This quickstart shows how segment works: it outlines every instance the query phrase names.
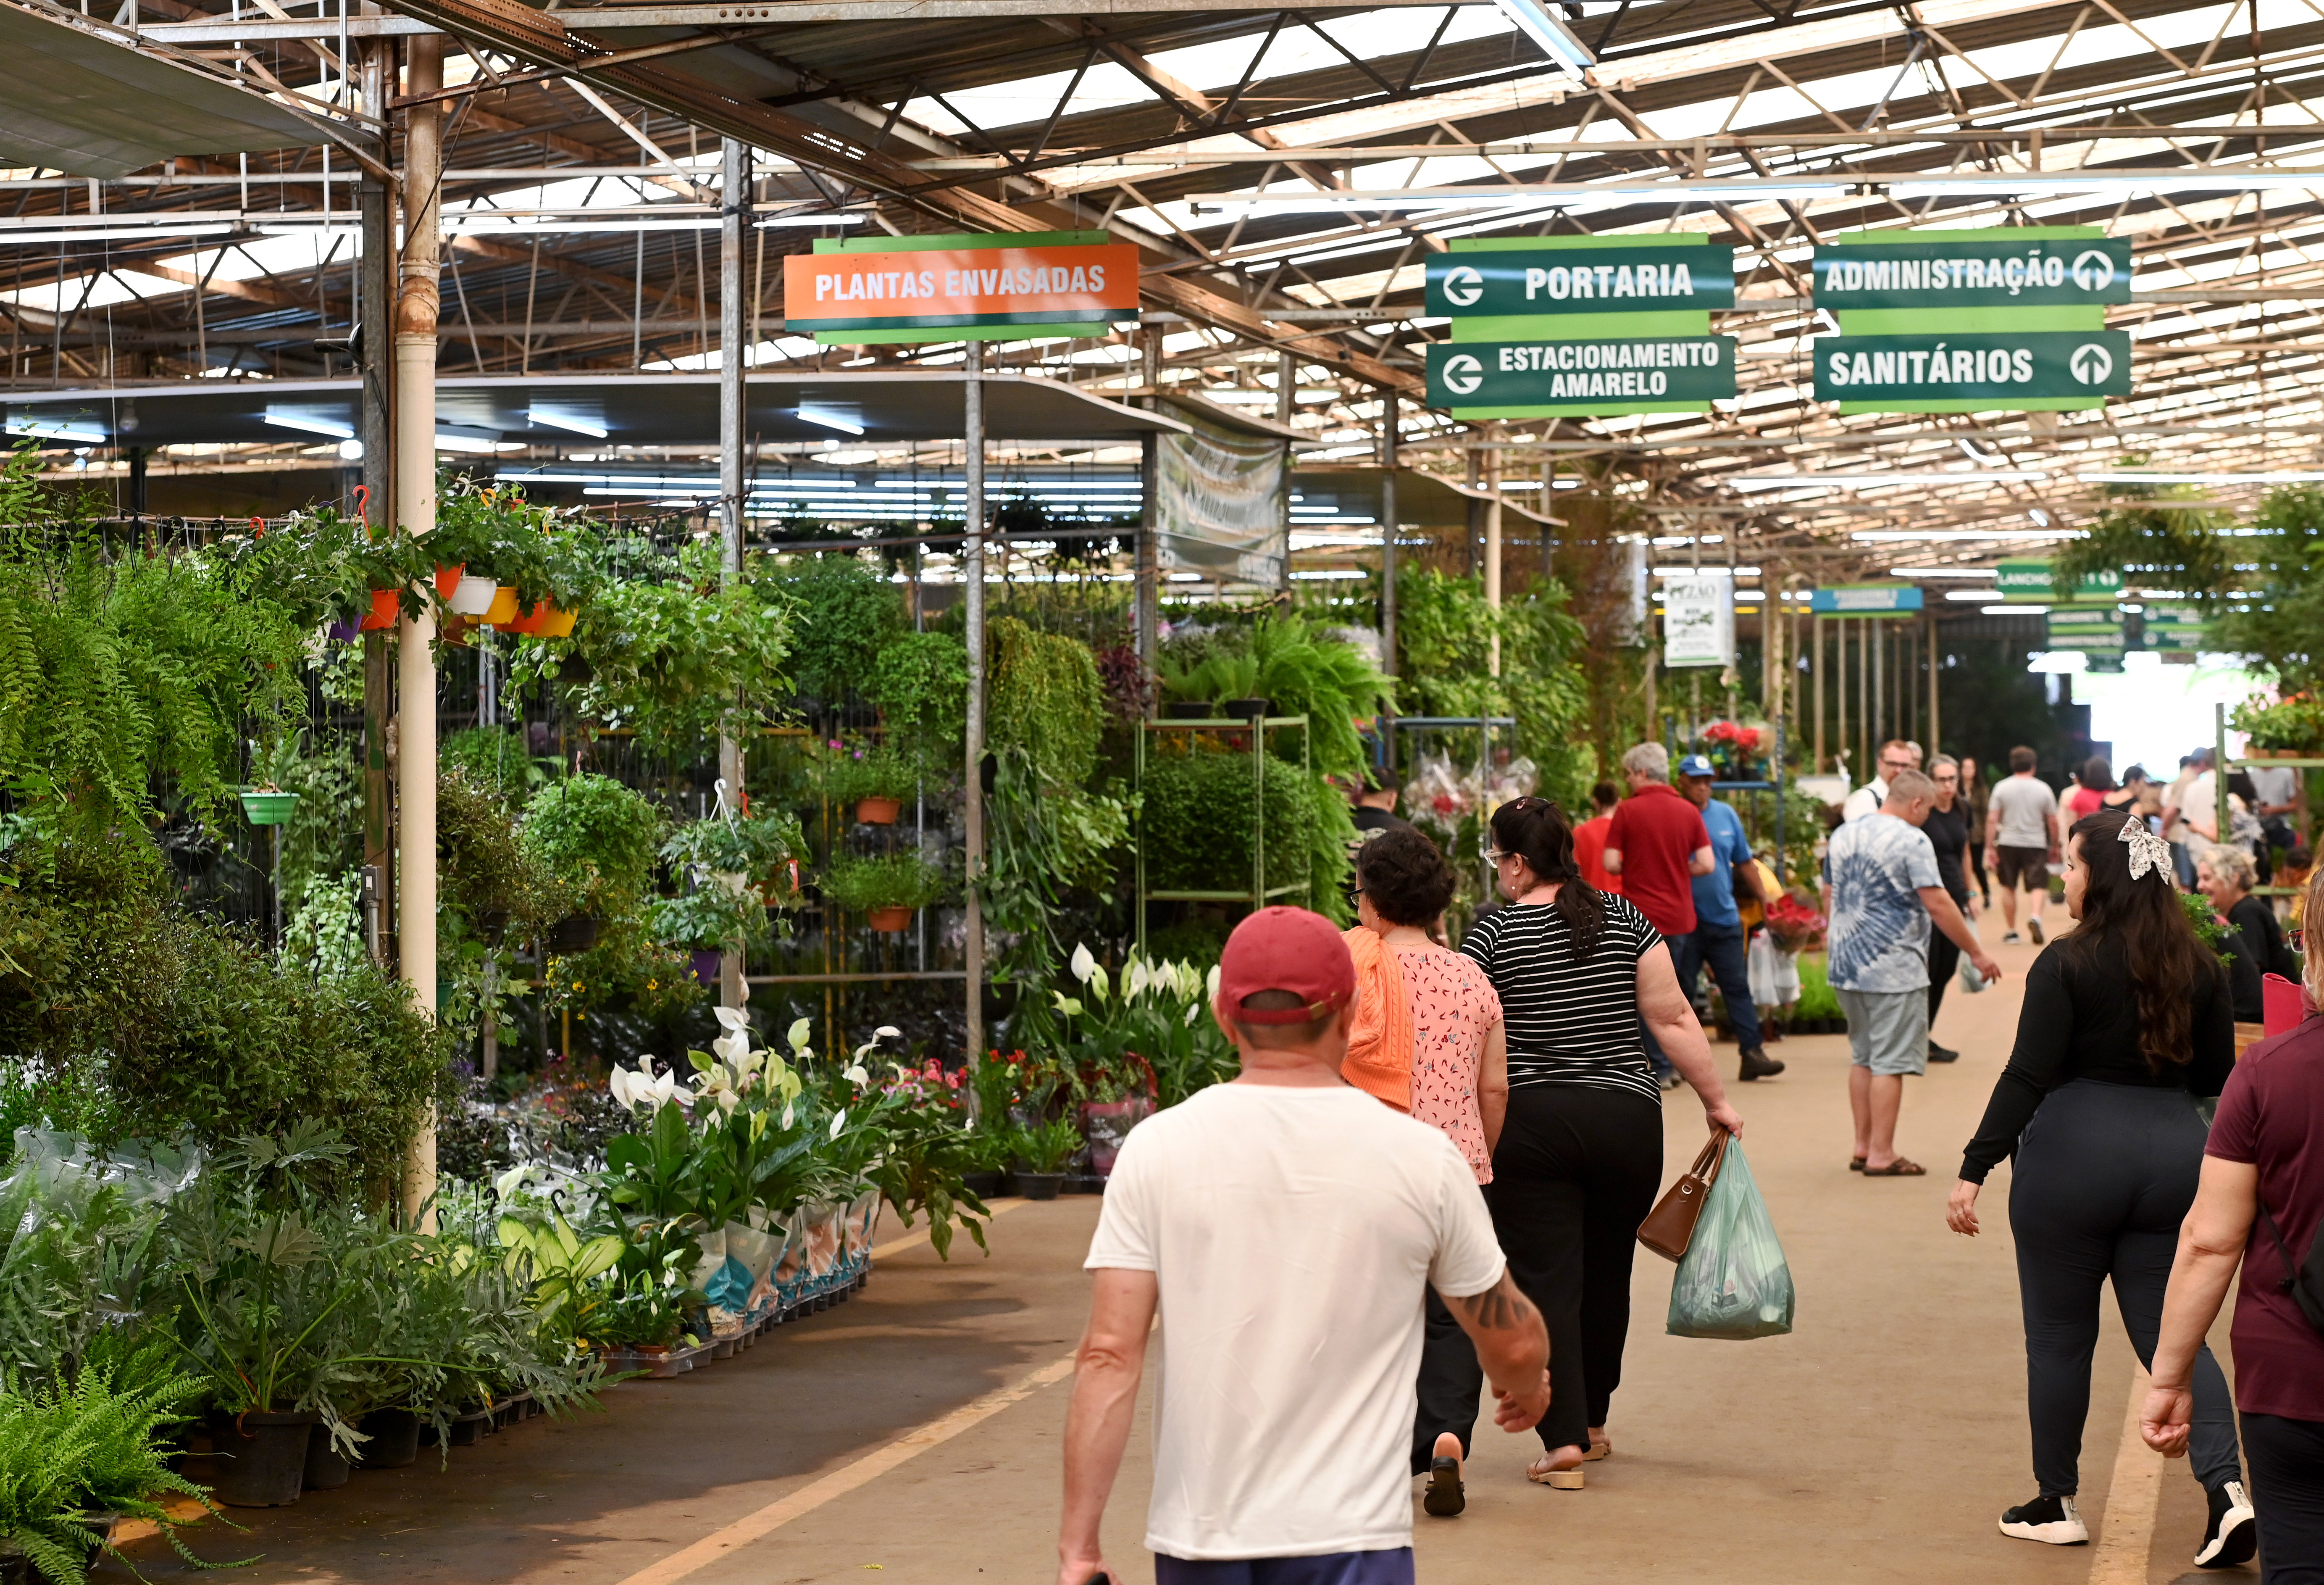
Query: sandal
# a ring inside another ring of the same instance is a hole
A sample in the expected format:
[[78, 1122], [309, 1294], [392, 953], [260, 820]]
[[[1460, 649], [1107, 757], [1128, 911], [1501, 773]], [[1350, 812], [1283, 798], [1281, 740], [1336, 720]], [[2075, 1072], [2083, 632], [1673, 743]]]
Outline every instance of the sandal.
[[1584, 1461], [1599, 1461], [1609, 1457], [1613, 1450], [1609, 1440], [1591, 1441], [1583, 1455]]
[[1861, 1169], [1865, 1177], [1903, 1177], [1926, 1175], [1926, 1168], [1900, 1155], [1887, 1166], [1877, 1169], [1867, 1166]]
[[1564, 1469], [1542, 1469], [1537, 1466], [1528, 1466], [1527, 1478], [1531, 1482], [1563, 1490], [1580, 1490], [1585, 1488], [1585, 1472], [1579, 1467]]
[[1858, 1155], [1850, 1157], [1848, 1170], [1857, 1173], [1865, 1172], [1867, 1157]]
[[1430, 1515], [1441, 1517], [1458, 1516], [1465, 1508], [1464, 1487], [1460, 1476], [1460, 1460], [1449, 1456], [1439, 1455], [1432, 1458], [1429, 1482], [1424, 1496], [1423, 1508]]

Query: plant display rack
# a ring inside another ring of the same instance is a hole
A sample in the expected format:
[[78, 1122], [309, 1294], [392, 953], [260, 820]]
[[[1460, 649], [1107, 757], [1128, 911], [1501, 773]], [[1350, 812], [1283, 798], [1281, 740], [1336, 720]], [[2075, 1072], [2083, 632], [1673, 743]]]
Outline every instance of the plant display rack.
[[1268, 731], [1296, 728], [1300, 733], [1300, 768], [1304, 775], [1310, 770], [1309, 718], [1300, 716], [1145, 720], [1135, 737], [1135, 783], [1142, 791], [1150, 739], [1157, 734], [1185, 733], [1191, 737], [1240, 733], [1249, 735], [1253, 827], [1251, 885], [1246, 890], [1149, 889], [1147, 884], [1147, 858], [1142, 833], [1135, 843], [1136, 941], [1140, 955], [1146, 950], [1148, 904], [1152, 902], [1211, 902], [1245, 904], [1255, 910], [1294, 893], [1313, 903], [1313, 865], [1303, 854], [1302, 879], [1272, 887], [1266, 885], [1265, 763]]

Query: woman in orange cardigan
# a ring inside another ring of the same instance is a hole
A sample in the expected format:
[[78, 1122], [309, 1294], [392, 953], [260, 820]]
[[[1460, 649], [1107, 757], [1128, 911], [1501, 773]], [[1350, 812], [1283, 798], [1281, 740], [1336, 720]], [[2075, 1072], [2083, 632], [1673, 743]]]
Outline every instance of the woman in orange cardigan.
[[[1499, 998], [1480, 966], [1434, 941], [1430, 932], [1452, 896], [1454, 883], [1448, 863], [1430, 839], [1409, 828], [1379, 831], [1360, 848], [1356, 863], [1360, 926], [1345, 933], [1358, 969], [1359, 994], [1343, 1076], [1386, 1104], [1442, 1129], [1463, 1153], [1480, 1187], [1492, 1180], [1491, 1155], [1508, 1103], [1507, 1046]], [[1465, 1506], [1460, 1468], [1471, 1439], [1484, 1377], [1472, 1347], [1444, 1303], [1430, 1291], [1413, 1449], [1413, 1473], [1431, 1475], [1424, 1506], [1432, 1515], [1452, 1516]]]

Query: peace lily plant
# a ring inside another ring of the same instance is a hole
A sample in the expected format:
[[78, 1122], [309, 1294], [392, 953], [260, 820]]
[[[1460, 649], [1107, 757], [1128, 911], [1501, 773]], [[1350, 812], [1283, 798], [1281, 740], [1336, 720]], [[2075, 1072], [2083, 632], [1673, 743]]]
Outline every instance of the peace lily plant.
[[1207, 975], [1189, 960], [1150, 961], [1134, 950], [1117, 974], [1111, 974], [1084, 942], [1077, 944], [1068, 961], [1082, 995], [1052, 991], [1053, 1002], [1065, 1024], [1066, 1086], [1074, 1100], [1113, 1100], [1149, 1092], [1165, 1106], [1232, 1072], [1232, 1051], [1204, 1014], [1217, 990], [1220, 971], [1213, 966]]

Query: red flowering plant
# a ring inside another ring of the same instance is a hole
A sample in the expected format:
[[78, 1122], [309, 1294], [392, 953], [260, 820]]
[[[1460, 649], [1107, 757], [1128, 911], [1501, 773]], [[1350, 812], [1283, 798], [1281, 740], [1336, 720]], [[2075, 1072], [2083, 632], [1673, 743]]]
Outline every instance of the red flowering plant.
[[1706, 727], [1697, 735], [1697, 745], [1712, 764], [1720, 780], [1751, 780], [1749, 774], [1756, 761], [1764, 756], [1770, 745], [1772, 734], [1768, 728], [1749, 726], [1729, 720], [1716, 720]]
[[1821, 946], [1827, 923], [1824, 914], [1788, 893], [1766, 906], [1765, 913], [1766, 925], [1776, 946], [1791, 953]]

